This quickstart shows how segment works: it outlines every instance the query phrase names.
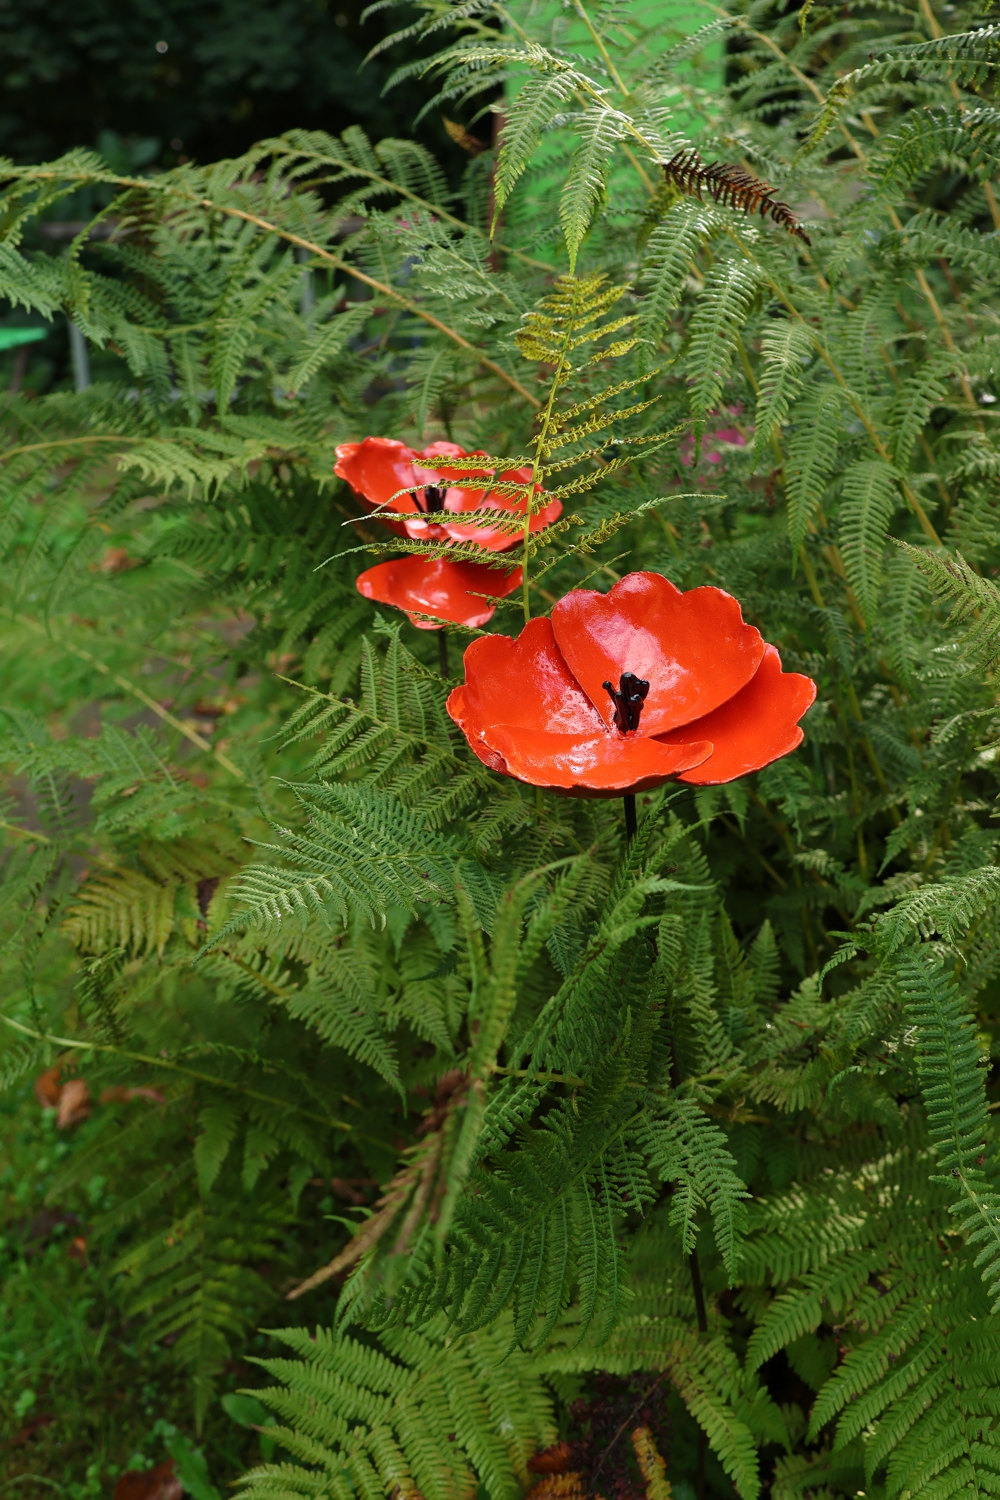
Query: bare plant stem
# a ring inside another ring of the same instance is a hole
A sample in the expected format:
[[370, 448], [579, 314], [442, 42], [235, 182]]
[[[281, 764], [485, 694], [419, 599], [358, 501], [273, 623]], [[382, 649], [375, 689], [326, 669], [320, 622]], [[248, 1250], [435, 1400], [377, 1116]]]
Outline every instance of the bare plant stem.
[[623, 795], [623, 800], [625, 816], [626, 838], [626, 843], [630, 843], [637, 831], [637, 818], [635, 793]]
[[[695, 1305], [698, 1332], [704, 1334], [708, 1332], [707, 1313], [697, 1251], [693, 1248], [688, 1260]], [[707, 1434], [699, 1424], [696, 1460], [696, 1477], [695, 1482], [696, 1500], [705, 1500], [706, 1482]]]
[[[194, 204], [206, 212], [213, 212], [251, 224], [268, 234], [273, 234], [378, 292], [399, 307], [439, 330], [536, 409], [541, 403], [502, 367], [482, 354], [473, 344], [456, 330], [389, 285], [370, 276], [358, 267], [313, 241], [295, 233], [279, 223], [235, 206], [206, 198], [199, 198], [172, 183], [160, 183], [156, 187], [160, 193]], [[78, 172], [56, 173], [50, 171], [31, 174], [40, 181], [48, 181], [58, 177], [68, 180], [96, 180], [126, 189], [135, 189], [148, 195], [156, 179], [138, 179], [110, 173]]]

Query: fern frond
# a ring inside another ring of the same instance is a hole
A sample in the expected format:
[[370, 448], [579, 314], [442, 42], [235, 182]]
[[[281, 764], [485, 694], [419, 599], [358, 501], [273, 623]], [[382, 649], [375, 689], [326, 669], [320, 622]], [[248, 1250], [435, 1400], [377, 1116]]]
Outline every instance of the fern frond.
[[638, 1137], [649, 1159], [649, 1166], [662, 1180], [676, 1183], [669, 1216], [678, 1229], [685, 1252], [690, 1253], [696, 1241], [696, 1213], [705, 1204], [711, 1211], [718, 1248], [731, 1281], [737, 1273], [746, 1226], [745, 1200], [749, 1196], [735, 1169], [735, 1161], [726, 1146], [724, 1134], [688, 1098], [676, 1097], [666, 1101], [660, 1119], [649, 1118]]
[[296, 1461], [261, 1466], [246, 1475], [240, 1493], [252, 1500], [273, 1500], [277, 1494], [314, 1494], [316, 1476], [340, 1500], [353, 1493], [370, 1500], [381, 1500], [387, 1486], [412, 1499], [451, 1500], [481, 1484], [492, 1494], [504, 1495], [527, 1483], [527, 1458], [556, 1437], [547, 1386], [525, 1356], [509, 1349], [509, 1330], [502, 1321], [495, 1329], [459, 1339], [447, 1336], [440, 1320], [421, 1332], [392, 1331], [383, 1335], [384, 1353], [341, 1334], [320, 1329], [314, 1341], [303, 1329], [288, 1329], [276, 1334], [298, 1357], [260, 1362], [277, 1383], [254, 1392], [278, 1415], [282, 1425], [271, 1431]]
[[761, 337], [761, 352], [764, 366], [757, 403], [754, 439], [754, 456], [756, 461], [787, 419], [790, 404], [797, 395], [804, 381], [806, 368], [814, 352], [813, 343], [807, 328], [797, 320], [788, 319], [768, 326]]
[[995, 584], [972, 568], [961, 555], [937, 554], [899, 542], [918, 569], [930, 582], [936, 593], [954, 604], [951, 619], [956, 626], [973, 622], [963, 637], [963, 646], [968, 655], [976, 657], [985, 671], [992, 671], [1000, 660], [1000, 591]]
[[987, 1113], [981, 1051], [955, 988], [930, 952], [906, 958], [898, 968], [900, 986], [917, 1032], [916, 1048], [918, 1071], [932, 1139], [936, 1148], [943, 1183], [957, 1178], [964, 1201], [952, 1210], [963, 1215], [962, 1228], [971, 1243], [981, 1246], [975, 1264], [984, 1266], [981, 1279], [990, 1282], [989, 1293], [994, 1299], [993, 1313], [1000, 1309], [1000, 1197], [988, 1189], [985, 1168], [986, 1148], [991, 1132]]
[[62, 926], [72, 942], [84, 952], [99, 954], [115, 948], [130, 951], [138, 956], [154, 951], [161, 956], [173, 928], [175, 887], [173, 883], [160, 884], [136, 872], [96, 876], [84, 885], [79, 898], [69, 909]]
[[692, 385], [692, 409], [701, 424], [721, 398], [734, 355], [736, 339], [748, 317], [760, 283], [759, 273], [755, 267], [733, 253], [719, 256], [706, 279], [705, 286], [691, 321], [690, 342], [687, 361]]
[[627, 121], [618, 110], [602, 104], [592, 106], [577, 117], [576, 128], [580, 140], [562, 190], [559, 211], [569, 257], [570, 273], [574, 272], [580, 246], [603, 196], [616, 145], [624, 136]]
[[844, 474], [840, 521], [841, 548], [849, 580], [865, 618], [871, 622], [876, 613], [882, 574], [882, 559], [889, 522], [898, 504], [897, 476], [892, 467], [881, 460], [859, 460], [850, 466]]

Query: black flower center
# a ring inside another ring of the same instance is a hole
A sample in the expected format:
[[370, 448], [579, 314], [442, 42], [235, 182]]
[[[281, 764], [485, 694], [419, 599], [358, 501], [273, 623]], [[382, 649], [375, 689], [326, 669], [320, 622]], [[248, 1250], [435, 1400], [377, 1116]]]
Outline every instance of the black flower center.
[[[444, 510], [445, 491], [439, 487], [434, 485], [424, 486], [422, 510], [426, 513], [437, 513]], [[419, 493], [416, 500], [420, 506]]]
[[610, 681], [604, 681], [603, 686], [615, 704], [614, 724], [623, 733], [638, 729], [642, 707], [649, 690], [649, 682], [639, 678], [631, 672], [621, 674], [619, 690], [615, 690]]

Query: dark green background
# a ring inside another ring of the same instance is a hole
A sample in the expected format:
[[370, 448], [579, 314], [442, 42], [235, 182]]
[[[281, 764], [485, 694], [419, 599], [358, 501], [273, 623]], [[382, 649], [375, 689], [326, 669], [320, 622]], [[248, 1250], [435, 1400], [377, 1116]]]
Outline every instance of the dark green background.
[[[77, 146], [97, 148], [113, 170], [124, 173], [155, 171], [188, 159], [204, 163], [238, 155], [257, 141], [295, 127], [336, 132], [358, 124], [374, 139], [395, 135], [420, 138], [437, 153], [447, 171], [458, 179], [468, 158], [448, 137], [436, 113], [413, 126], [426, 92], [418, 80], [382, 96], [388, 77], [403, 60], [412, 60], [413, 48], [394, 47], [365, 65], [367, 52], [414, 17], [405, 5], [382, 11], [362, 23], [366, 0], [0, 0], [0, 155], [23, 164], [50, 160]], [[0, 352], [0, 386], [37, 394], [74, 385], [65, 318], [50, 321], [0, 302], [0, 327], [43, 326], [47, 337], [20, 352]], [[80, 223], [101, 205], [86, 191], [64, 201], [47, 218]], [[116, 379], [121, 372], [111, 354], [90, 350], [91, 380]], [[30, 231], [25, 248], [60, 254], [64, 242]]]
[[[412, 93], [380, 94], [394, 60], [380, 58], [358, 73], [367, 50], [408, 18], [403, 10], [381, 12], [362, 25], [363, 0], [0, 0], [0, 153], [23, 163], [48, 159], [78, 145], [97, 145], [103, 132], [114, 132], [149, 162], [172, 166], [181, 154], [203, 162], [237, 154], [256, 140], [294, 126], [338, 131], [357, 122], [376, 136], [410, 132], [416, 108]], [[167, 53], [156, 52], [157, 41], [167, 42]]]

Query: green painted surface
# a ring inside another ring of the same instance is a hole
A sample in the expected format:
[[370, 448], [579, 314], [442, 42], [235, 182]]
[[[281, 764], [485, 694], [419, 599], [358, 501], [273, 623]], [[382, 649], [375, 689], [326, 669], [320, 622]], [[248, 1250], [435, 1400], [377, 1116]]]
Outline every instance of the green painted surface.
[[4, 351], [9, 349], [45, 338], [50, 330], [46, 328], [32, 327], [34, 328], [0, 328], [0, 351]]
[[[621, 24], [603, 30], [613, 62], [626, 87], [631, 87], [640, 69], [649, 69], [650, 57], [662, 54], [719, 17], [715, 10], [697, 0], [638, 0], [621, 13]], [[699, 53], [676, 64], [665, 78], [658, 79], [656, 102], [671, 112], [663, 127], [696, 139], [711, 121], [714, 101], [721, 97], [724, 78], [724, 43], [714, 39]], [[565, 131], [556, 131], [544, 139], [534, 155], [532, 166], [517, 186], [505, 215], [523, 224], [544, 214], [546, 223], [554, 225], [558, 210], [558, 196], [573, 138]], [[586, 24], [572, 5], [555, 0], [532, 0], [509, 8], [514, 28], [543, 46], [555, 43], [571, 49], [592, 65], [599, 62], [598, 50]], [[619, 190], [613, 195], [622, 203], [638, 185], [633, 169], [620, 154], [609, 184]], [[512, 95], [525, 81], [522, 74], [509, 85]], [[595, 3], [588, 13], [596, 25], [601, 10]], [[541, 245], [534, 252], [548, 257]]]

